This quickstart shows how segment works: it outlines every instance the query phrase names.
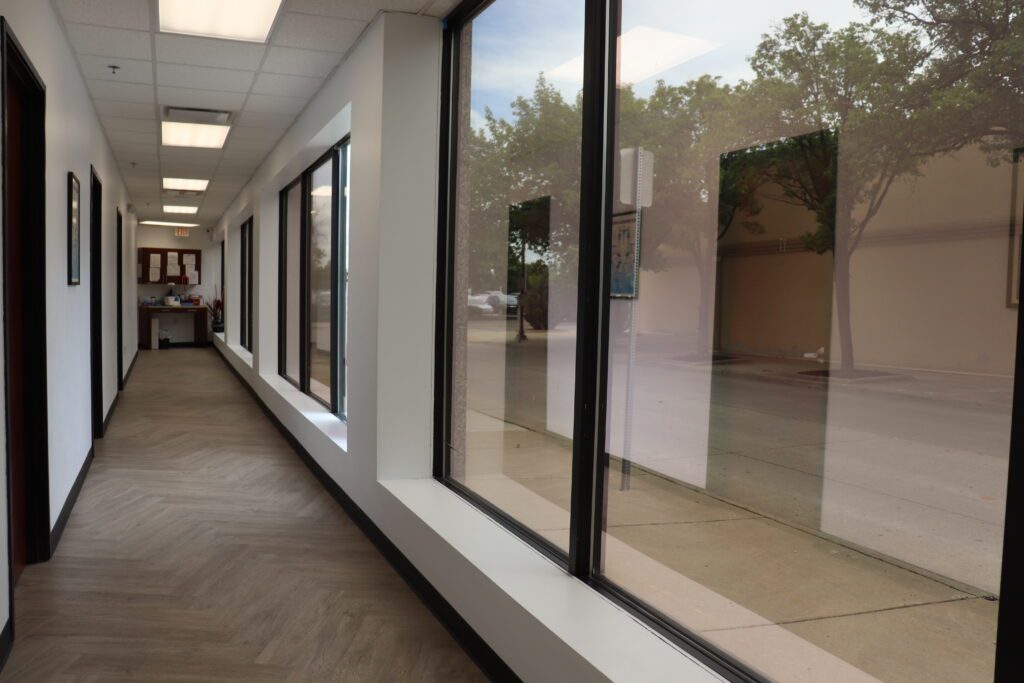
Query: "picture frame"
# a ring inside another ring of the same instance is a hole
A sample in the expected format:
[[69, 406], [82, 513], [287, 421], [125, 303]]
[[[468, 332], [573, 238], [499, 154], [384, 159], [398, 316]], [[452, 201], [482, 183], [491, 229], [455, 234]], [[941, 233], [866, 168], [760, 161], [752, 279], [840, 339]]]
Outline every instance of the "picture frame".
[[67, 212], [68, 286], [81, 284], [81, 195], [80, 182], [74, 173], [68, 171], [68, 189]]

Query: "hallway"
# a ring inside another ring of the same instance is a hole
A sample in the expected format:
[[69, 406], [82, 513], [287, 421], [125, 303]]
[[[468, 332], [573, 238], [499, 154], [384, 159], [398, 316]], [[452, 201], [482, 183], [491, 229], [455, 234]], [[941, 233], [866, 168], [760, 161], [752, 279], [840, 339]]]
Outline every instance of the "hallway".
[[27, 568], [15, 591], [16, 643], [0, 680], [244, 680], [445, 681], [484, 680], [477, 667], [308, 470], [213, 349], [180, 349], [168, 352], [141, 351], [104, 439], [97, 441], [95, 459], [53, 560]]

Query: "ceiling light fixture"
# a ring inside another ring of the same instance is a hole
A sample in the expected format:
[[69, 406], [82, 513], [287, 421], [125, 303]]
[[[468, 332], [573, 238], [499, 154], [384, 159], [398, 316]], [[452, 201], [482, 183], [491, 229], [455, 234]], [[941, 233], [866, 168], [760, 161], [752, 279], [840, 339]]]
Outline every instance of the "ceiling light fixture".
[[218, 125], [162, 121], [162, 142], [163, 146], [221, 149], [224, 144], [231, 127], [224, 125]]
[[198, 211], [198, 207], [194, 206], [174, 205], [163, 205], [163, 210], [165, 213], [184, 214], [196, 214]]
[[166, 178], [163, 178], [163, 190], [169, 190], [192, 191], [202, 192], [206, 191], [210, 181], [207, 179]]
[[208, 0], [159, 0], [159, 29], [164, 32], [262, 43], [266, 42], [283, 0], [219, 0], [215, 3]]
[[199, 227], [199, 224], [193, 223], [172, 222], [155, 220], [145, 220], [140, 222], [141, 225], [172, 227]]

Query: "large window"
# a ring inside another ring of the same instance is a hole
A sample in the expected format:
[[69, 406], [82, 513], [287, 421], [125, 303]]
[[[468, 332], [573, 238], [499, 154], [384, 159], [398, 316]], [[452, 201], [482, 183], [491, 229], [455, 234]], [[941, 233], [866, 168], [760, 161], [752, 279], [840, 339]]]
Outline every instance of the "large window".
[[240, 335], [241, 345], [251, 353], [253, 349], [253, 218], [251, 217], [241, 225], [240, 232]]
[[280, 374], [343, 417], [346, 409], [346, 367], [345, 340], [348, 262], [347, 257], [348, 225], [348, 142], [344, 141], [331, 149], [281, 192], [280, 280]]
[[578, 576], [611, 596], [729, 677], [788, 680], [990, 680], [1009, 676], [1020, 631], [1014, 570], [1021, 570], [1012, 494], [1023, 495], [1024, 474], [1009, 478], [1012, 432], [1024, 432], [1013, 420], [1024, 203], [1024, 52], [1024, 11], [1019, 4], [872, 0], [682, 3], [677, 0], [496, 0], [465, 3], [448, 19], [449, 95], [446, 99], [442, 264], [443, 312], [438, 340], [437, 476]]

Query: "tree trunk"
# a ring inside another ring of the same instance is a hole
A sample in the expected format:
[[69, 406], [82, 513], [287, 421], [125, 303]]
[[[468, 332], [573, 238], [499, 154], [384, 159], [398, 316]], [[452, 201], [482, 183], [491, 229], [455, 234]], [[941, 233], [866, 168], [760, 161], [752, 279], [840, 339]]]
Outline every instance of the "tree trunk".
[[837, 201], [834, 225], [833, 251], [834, 267], [833, 273], [836, 316], [839, 330], [841, 363], [841, 370], [852, 370], [855, 366], [855, 362], [851, 314], [850, 275], [851, 250], [850, 239], [853, 226], [853, 208], [850, 198], [840, 193]]
[[850, 281], [850, 252], [845, 244], [840, 251], [838, 243], [834, 252], [834, 280], [836, 315], [839, 331], [841, 366], [842, 370], [850, 370], [854, 368], [854, 352], [851, 318]]
[[[711, 324], [715, 287], [714, 277], [710, 277], [713, 270], [709, 265], [707, 255], [698, 253], [694, 250], [695, 260], [700, 286], [698, 312], [697, 345], [695, 352], [698, 357], [711, 359], [712, 350], [712, 329]], [[712, 250], [703, 250], [709, 252]]]

